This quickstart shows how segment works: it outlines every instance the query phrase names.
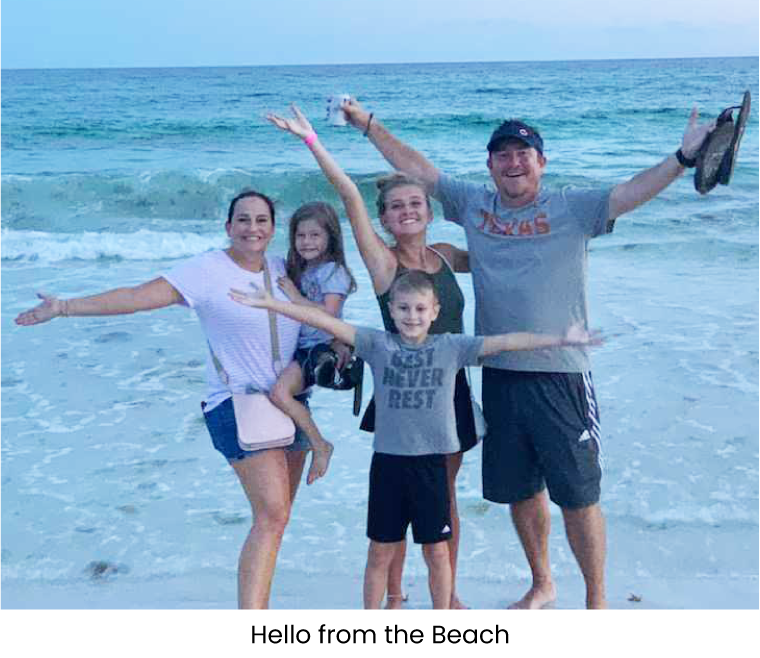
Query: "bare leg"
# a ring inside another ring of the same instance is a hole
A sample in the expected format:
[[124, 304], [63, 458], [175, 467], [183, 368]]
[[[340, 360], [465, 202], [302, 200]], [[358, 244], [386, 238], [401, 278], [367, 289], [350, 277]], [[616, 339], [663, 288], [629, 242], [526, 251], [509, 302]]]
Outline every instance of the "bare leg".
[[265, 450], [233, 463], [232, 466], [239, 478], [252, 508], [253, 524], [240, 553], [238, 569], [238, 606], [242, 609], [263, 609], [268, 607], [271, 587], [277, 557], [283, 534], [289, 518], [291, 502], [287, 461], [283, 450]]
[[288, 470], [289, 482], [289, 487], [291, 506], [294, 503], [301, 479], [307, 451], [303, 450], [299, 451], [285, 451]]
[[547, 493], [543, 490], [529, 499], [511, 504], [511, 513], [513, 522], [532, 572], [532, 585], [523, 598], [509, 606], [510, 609], [539, 609], [552, 603], [556, 598], [556, 592], [552, 579], [549, 562], [548, 545], [550, 526], [550, 518]]
[[386, 602], [385, 609], [401, 609], [407, 598], [403, 593], [402, 580], [406, 549], [406, 540], [403, 540], [397, 544], [388, 572]]
[[377, 542], [370, 540], [364, 580], [364, 609], [379, 609], [385, 593], [386, 584], [388, 577], [388, 572], [392, 560], [398, 546], [398, 542], [388, 543]]
[[[456, 477], [461, 467], [463, 459], [463, 452], [448, 455], [446, 460], [448, 488], [449, 488], [451, 524], [452, 532], [451, 537], [448, 543], [450, 564], [452, 577], [452, 592], [450, 609], [468, 609], [458, 598], [455, 591], [455, 578], [458, 554], [460, 531], [460, 522], [458, 512], [456, 494]], [[406, 541], [402, 541], [393, 557], [388, 574], [386, 609], [401, 609], [406, 599], [402, 587], [402, 579], [406, 548]]]
[[307, 485], [311, 484], [317, 479], [325, 475], [334, 449], [332, 444], [324, 439], [315, 424], [307, 407], [293, 397], [302, 391], [303, 384], [302, 371], [297, 362], [291, 362], [281, 373], [270, 394], [270, 399], [277, 407], [290, 416], [298, 427], [307, 434], [313, 450], [312, 460], [307, 478]]
[[582, 508], [574, 509], [562, 509], [567, 537], [585, 580], [586, 588], [586, 608], [591, 609], [603, 609], [607, 607], [604, 578], [604, 568], [606, 553], [606, 539], [605, 524], [599, 503]]
[[429, 577], [429, 585], [432, 601], [433, 609], [449, 609], [451, 600], [452, 584], [451, 564], [449, 554], [449, 541], [442, 541], [434, 544], [423, 544], [422, 549], [424, 558], [428, 567]]
[[450, 500], [451, 536], [448, 542], [452, 579], [451, 609], [468, 609], [459, 599], [456, 592], [456, 577], [458, 553], [460, 536], [460, 521], [458, 511], [456, 493], [456, 478], [461, 466], [463, 459], [463, 452], [446, 455], [447, 476]]

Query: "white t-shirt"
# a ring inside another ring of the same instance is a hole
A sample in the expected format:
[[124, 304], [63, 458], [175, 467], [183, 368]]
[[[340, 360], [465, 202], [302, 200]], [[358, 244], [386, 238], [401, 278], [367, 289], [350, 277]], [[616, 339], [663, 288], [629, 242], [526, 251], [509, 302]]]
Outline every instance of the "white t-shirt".
[[[243, 393], [249, 387], [263, 391], [270, 390], [277, 378], [272, 361], [269, 321], [267, 311], [242, 305], [230, 299], [228, 295], [229, 289], [251, 290], [251, 282], [264, 289], [264, 274], [247, 271], [239, 266], [223, 251], [212, 251], [189, 259], [162, 275], [182, 295], [188, 306], [196, 312], [207, 340], [229, 377], [229, 387], [222, 382], [209, 352], [207, 356], [206, 375], [208, 385], [206, 412], [211, 410], [230, 396], [230, 391]], [[278, 314], [276, 315], [282, 368], [291, 361], [298, 342], [300, 323]], [[276, 283], [277, 278], [285, 275], [285, 263], [280, 257], [267, 257], [274, 295], [278, 299], [288, 300]]]

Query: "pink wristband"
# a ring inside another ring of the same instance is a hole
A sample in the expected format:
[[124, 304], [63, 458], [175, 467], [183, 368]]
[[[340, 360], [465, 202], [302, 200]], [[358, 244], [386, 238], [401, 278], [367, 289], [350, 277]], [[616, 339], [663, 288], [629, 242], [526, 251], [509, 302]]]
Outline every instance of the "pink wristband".
[[307, 146], [311, 147], [317, 139], [317, 135], [315, 131], [310, 132], [307, 136], [303, 138], [303, 140]]

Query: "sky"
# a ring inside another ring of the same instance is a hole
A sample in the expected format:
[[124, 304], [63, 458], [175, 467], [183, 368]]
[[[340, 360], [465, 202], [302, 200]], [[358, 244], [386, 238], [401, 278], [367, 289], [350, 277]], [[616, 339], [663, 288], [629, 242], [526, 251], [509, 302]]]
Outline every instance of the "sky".
[[525, 0], [203, 0], [1, 0], [1, 67], [7, 68], [153, 67], [481, 61], [513, 61], [684, 57], [758, 56], [758, 0]]

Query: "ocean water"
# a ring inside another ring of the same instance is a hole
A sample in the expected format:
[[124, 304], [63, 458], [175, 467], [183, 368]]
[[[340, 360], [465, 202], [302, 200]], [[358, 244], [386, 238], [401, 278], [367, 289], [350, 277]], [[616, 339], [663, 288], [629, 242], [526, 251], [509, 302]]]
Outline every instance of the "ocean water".
[[[231, 596], [238, 551], [249, 526], [249, 507], [232, 471], [211, 446], [200, 412], [205, 344], [192, 313], [179, 308], [121, 317], [58, 320], [32, 328], [15, 327], [13, 317], [34, 303], [36, 290], [72, 297], [149, 280], [188, 256], [225, 245], [223, 218], [228, 199], [246, 185], [262, 189], [278, 202], [279, 230], [271, 252], [285, 253], [285, 220], [300, 203], [320, 198], [341, 205], [304, 146], [266, 123], [262, 116], [298, 103], [374, 209], [374, 180], [389, 167], [358, 132], [325, 124], [325, 99], [333, 93], [352, 92], [396, 133], [448, 172], [486, 183], [485, 145], [492, 129], [506, 116], [523, 118], [539, 127], [546, 142], [546, 186], [607, 184], [622, 181], [677, 149], [692, 103], [708, 118], [740, 100], [745, 88], [758, 100], [758, 61], [738, 59], [174, 69], [2, 71], [2, 582], [61, 585], [88, 580], [93, 561], [117, 565], [111, 587], [216, 569], [229, 573]], [[758, 575], [758, 119], [753, 108], [732, 184], [700, 197], [686, 176], [649, 204], [618, 221], [615, 234], [592, 241], [589, 271], [590, 315], [609, 341], [592, 356], [604, 431], [603, 507], [608, 519], [610, 576], [633, 578], [755, 579]], [[366, 552], [364, 531], [370, 440], [350, 413], [352, 394], [318, 390], [312, 399], [316, 421], [337, 447], [328, 478], [300, 491], [281, 552], [280, 566], [304, 574], [361, 573]], [[458, 485], [462, 526], [460, 576], [502, 582], [518, 595], [529, 573], [505, 508], [481, 500], [479, 447], [467, 455]], [[347, 229], [348, 259], [360, 286], [345, 308], [348, 321], [379, 327], [381, 323], [368, 276]], [[555, 507], [551, 562], [559, 577], [577, 573]], [[429, 237], [464, 245], [463, 232], [438, 214]], [[417, 551], [409, 551], [407, 577], [422, 579], [426, 569]], [[473, 294], [468, 276], [460, 276], [467, 301], [466, 327], [472, 332]]]

